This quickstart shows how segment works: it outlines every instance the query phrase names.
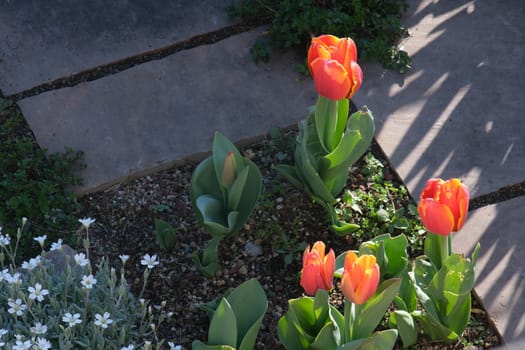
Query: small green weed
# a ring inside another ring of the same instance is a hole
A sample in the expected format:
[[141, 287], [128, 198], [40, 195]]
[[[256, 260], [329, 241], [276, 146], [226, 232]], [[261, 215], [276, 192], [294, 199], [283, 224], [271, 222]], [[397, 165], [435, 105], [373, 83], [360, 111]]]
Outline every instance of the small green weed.
[[155, 226], [156, 240], [160, 248], [166, 252], [171, 252], [175, 245], [176, 234], [177, 230], [169, 223], [163, 220], [159, 219], [154, 219]]
[[[82, 166], [82, 153], [68, 149], [63, 153], [48, 154], [46, 150], [38, 147], [30, 130], [20, 112], [8, 100], [0, 99], [0, 225], [4, 227], [4, 232], [16, 232], [16, 227], [10, 223], [20, 222], [24, 216], [30, 218], [34, 230], [38, 230], [38, 234], [46, 234], [52, 239], [56, 239], [60, 229], [65, 229], [70, 232], [78, 226], [76, 215], [79, 205], [74, 194], [67, 187], [80, 184], [80, 180], [74, 172]], [[31, 230], [25, 231], [20, 243], [24, 249], [19, 252], [22, 257], [29, 255], [32, 244]]]
[[[306, 248], [307, 244], [298, 237], [290, 234], [289, 232], [298, 232], [301, 230], [295, 229], [286, 229], [276, 221], [270, 221], [258, 229], [255, 236], [264, 241], [271, 240], [272, 250], [283, 256], [283, 262], [285, 267], [291, 264], [294, 260], [294, 258], [299, 258], [301, 254]], [[301, 224], [299, 218], [295, 218], [291, 224], [292, 227], [299, 227]]]
[[279, 128], [275, 127], [269, 130], [268, 134], [270, 139], [265, 150], [263, 150], [264, 154], [273, 154], [277, 163], [291, 163], [293, 160], [293, 151], [295, 148], [296, 139], [295, 138], [296, 133], [286, 132]]

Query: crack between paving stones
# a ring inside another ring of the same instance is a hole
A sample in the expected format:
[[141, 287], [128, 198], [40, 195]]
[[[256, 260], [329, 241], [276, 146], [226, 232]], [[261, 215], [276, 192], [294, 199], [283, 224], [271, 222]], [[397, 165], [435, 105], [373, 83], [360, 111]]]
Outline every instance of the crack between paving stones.
[[[238, 23], [209, 32], [193, 36], [188, 39], [163, 47], [131, 56], [106, 64], [101, 65], [78, 72], [66, 77], [62, 77], [5, 97], [16, 103], [19, 100], [50, 91], [77, 85], [81, 83], [95, 80], [124, 71], [140, 64], [161, 59], [181, 51], [191, 49], [200, 46], [213, 44], [237, 34], [243, 33], [263, 25], [269, 23], [269, 18], [260, 18], [255, 21]], [[4, 95], [0, 91], [0, 96]]]
[[469, 211], [473, 210], [493, 204], [495, 204], [509, 200], [518, 197], [525, 196], [525, 181], [523, 181], [515, 184], [502, 187], [497, 190], [474, 198], [470, 200], [469, 207]]

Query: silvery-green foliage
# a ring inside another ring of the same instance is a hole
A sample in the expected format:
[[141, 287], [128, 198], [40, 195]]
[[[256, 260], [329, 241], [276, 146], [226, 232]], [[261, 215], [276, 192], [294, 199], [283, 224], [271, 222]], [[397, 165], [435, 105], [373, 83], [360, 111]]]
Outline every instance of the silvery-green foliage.
[[[125, 258], [118, 271], [103, 260], [96, 265], [89, 261], [89, 251], [78, 253], [69, 247], [58, 242], [51, 244], [51, 249], [45, 250], [45, 237], [35, 237], [42, 249], [40, 254], [18, 266], [13, 265], [19, 234], [12, 240], [8, 234], [2, 233], [0, 227], [0, 347], [10, 350], [25, 349], [140, 349], [144, 348], [159, 349], [164, 341], [159, 340], [155, 331], [168, 315], [164, 309], [164, 304], [157, 308], [151, 307], [146, 300], [134, 298], [125, 279]], [[145, 277], [149, 276], [150, 268], [145, 266]]]

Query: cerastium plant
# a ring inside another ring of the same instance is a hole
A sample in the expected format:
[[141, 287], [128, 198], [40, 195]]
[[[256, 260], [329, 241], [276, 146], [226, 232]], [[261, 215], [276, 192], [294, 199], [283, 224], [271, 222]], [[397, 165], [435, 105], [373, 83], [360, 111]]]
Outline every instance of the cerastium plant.
[[[0, 230], [0, 262], [1, 266], [0, 279], [0, 347], [10, 350], [31, 349], [154, 349], [160, 349], [164, 341], [157, 338], [156, 329], [169, 315], [162, 304], [156, 313], [145, 299], [138, 299], [133, 296], [125, 278], [125, 266], [128, 256], [121, 255], [122, 266], [119, 273], [103, 259], [95, 268], [89, 259], [89, 241], [88, 234], [84, 245], [87, 251], [78, 253], [66, 245], [62, 244], [62, 240], [52, 243], [50, 249], [46, 250], [46, 236], [34, 237], [42, 249], [40, 254], [17, 266], [15, 260], [18, 246], [26, 220], [24, 219], [14, 238]], [[155, 256], [145, 255], [141, 262], [145, 267], [144, 279], [148, 277], [152, 268], [159, 263]], [[79, 220], [87, 231], [94, 220], [87, 218]]]

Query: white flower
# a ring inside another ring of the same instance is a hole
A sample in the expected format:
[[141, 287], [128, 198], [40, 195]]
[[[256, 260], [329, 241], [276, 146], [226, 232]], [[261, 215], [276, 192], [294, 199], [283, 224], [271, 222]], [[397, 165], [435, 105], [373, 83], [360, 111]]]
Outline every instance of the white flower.
[[62, 248], [63, 241], [62, 239], [58, 239], [58, 241], [53, 243], [52, 244], [50, 250], [52, 251], [57, 250], [61, 250]]
[[67, 313], [66, 312], [62, 318], [62, 321], [67, 324], [68, 324], [68, 327], [72, 327], [78, 324], [82, 323], [82, 321], [80, 318], [80, 314], [78, 313], [72, 314], [68, 312]]
[[14, 350], [26, 350], [30, 349], [32, 345], [30, 340], [28, 340], [24, 341], [22, 336], [20, 335], [16, 335], [16, 345], [15, 345], [11, 348]]
[[29, 328], [32, 334], [37, 335], [46, 334], [48, 329], [47, 328], [47, 327], [44, 323], [44, 325], [39, 322], [36, 322], [34, 326]]
[[90, 217], [86, 217], [88, 218], [83, 218], [78, 220], [84, 227], [86, 230], [89, 229], [90, 225], [96, 221], [96, 220]]
[[31, 258], [28, 263], [24, 261], [22, 264], [22, 267], [23, 269], [32, 270], [38, 266], [41, 262], [41, 258], [42, 257], [38, 256], [34, 258]]
[[4, 335], [8, 333], [8, 330], [6, 329], [2, 329], [4, 328], [0, 329], [0, 338], [4, 336]]
[[82, 278], [81, 284], [87, 289], [92, 289], [94, 285], [95, 285], [97, 281], [92, 274], [88, 275], [89, 276], [84, 275]]
[[44, 338], [38, 337], [36, 340], [34, 345], [35, 345], [37, 350], [47, 350], [51, 349], [51, 344], [48, 340]]
[[143, 259], [141, 261], [141, 265], [147, 266], [148, 269], [152, 269], [155, 266], [159, 264], [159, 262], [157, 259], [157, 255], [154, 255], [150, 256], [149, 254], [145, 254], [143, 257]]
[[10, 237], [7, 233], [6, 235], [0, 234], [0, 246], [4, 247], [9, 245], [10, 243]]
[[113, 323], [113, 320], [110, 319], [110, 313], [105, 311], [103, 315], [98, 314], [95, 314], [96, 321], [93, 323], [98, 326], [105, 329], [112, 323]]
[[129, 258], [129, 255], [119, 255], [120, 261], [121, 259], [123, 266], [126, 263]]
[[21, 284], [21, 282], [22, 282], [20, 277], [21, 275], [21, 274], [17, 272], [12, 275], [10, 273], [6, 273], [4, 277], [8, 283], [9, 284]]
[[122, 347], [121, 350], [132, 350], [134, 349], [134, 345], [131, 344], [125, 347]]
[[79, 253], [74, 255], [74, 259], [77, 265], [81, 266], [83, 267], [88, 265], [89, 263], [89, 259], [87, 259], [85, 254], [83, 253]]
[[182, 346], [180, 345], [174, 345], [174, 342], [168, 342], [168, 344], [170, 348], [170, 350], [182, 350]]
[[0, 271], [0, 282], [4, 280], [4, 279], [7, 280], [7, 276], [10, 276], [9, 271], [7, 268]]
[[43, 236], [34, 237], [33, 239], [39, 243], [42, 248], [44, 244], [44, 243], [47, 238], [47, 235], [41, 235]]
[[28, 287], [29, 297], [30, 299], [34, 300], [43, 301], [44, 297], [50, 293], [47, 289], [42, 289], [42, 285], [40, 283], [36, 283], [33, 288], [32, 286]]
[[17, 316], [21, 316], [25, 313], [24, 312], [27, 307], [22, 301], [19, 297], [17, 299], [13, 301], [13, 299], [9, 298], [8, 301], [8, 305], [11, 307], [7, 310], [10, 314], [14, 314]]

